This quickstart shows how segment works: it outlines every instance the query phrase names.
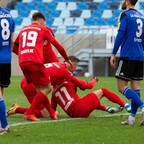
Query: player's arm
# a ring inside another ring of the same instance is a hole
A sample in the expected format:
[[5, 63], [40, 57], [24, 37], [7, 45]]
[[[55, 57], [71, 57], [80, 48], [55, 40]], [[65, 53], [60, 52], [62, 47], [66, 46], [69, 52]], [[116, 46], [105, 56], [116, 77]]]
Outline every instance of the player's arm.
[[51, 104], [51, 106], [54, 111], [56, 111], [57, 105], [57, 103], [55, 99], [55, 97], [52, 93]]
[[85, 80], [81, 80], [75, 77], [76, 76], [71, 76], [70, 81], [71, 81], [76, 84], [76, 86], [82, 89], [92, 89], [97, 81], [97, 78], [92, 78], [90, 82], [88, 82]]
[[114, 47], [112, 53], [114, 55], [116, 55], [117, 52], [123, 40], [123, 39], [127, 25], [126, 20], [127, 18], [125, 13], [123, 12], [120, 17], [119, 27], [117, 35], [115, 40]]
[[18, 55], [19, 42], [19, 34], [13, 44], [12, 51], [13, 52], [17, 55]]

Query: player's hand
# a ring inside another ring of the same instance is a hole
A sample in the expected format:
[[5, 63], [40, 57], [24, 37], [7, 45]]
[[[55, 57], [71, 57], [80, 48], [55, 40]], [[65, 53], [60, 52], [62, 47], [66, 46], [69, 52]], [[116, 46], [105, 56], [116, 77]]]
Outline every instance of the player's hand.
[[113, 54], [110, 59], [110, 64], [112, 68], [115, 68], [116, 66], [116, 56]]
[[97, 83], [99, 81], [97, 77], [95, 77], [91, 78], [96, 80]]

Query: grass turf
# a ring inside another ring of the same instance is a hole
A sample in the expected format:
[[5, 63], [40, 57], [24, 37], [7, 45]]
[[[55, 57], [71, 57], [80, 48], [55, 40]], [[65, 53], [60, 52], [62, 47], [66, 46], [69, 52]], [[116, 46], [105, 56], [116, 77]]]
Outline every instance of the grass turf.
[[[121, 125], [121, 121], [126, 120], [129, 114], [124, 110], [120, 113], [116, 114], [109, 114], [105, 112], [95, 110], [97, 111], [92, 112], [89, 118], [85, 119], [74, 119], [70, 118], [59, 108], [60, 113], [59, 120], [53, 121], [50, 119], [43, 118], [40, 123], [36, 123], [23, 120], [22, 115], [19, 114], [8, 117], [8, 119], [11, 131], [10, 133], [2, 136], [0, 136], [0, 144], [58, 144], [130, 144], [143, 144], [144, 142], [143, 135], [144, 137], [143, 131], [144, 127], [139, 125], [141, 119], [141, 115], [139, 113], [136, 118], [136, 122], [134, 126], [129, 126]], [[20, 83], [21, 77], [12, 77], [12, 82], [9, 88], [5, 89], [5, 94], [4, 96], [7, 107], [7, 109], [10, 108], [13, 103], [17, 103], [21, 106], [28, 107], [29, 105], [20, 88]], [[100, 77], [98, 82], [95, 87], [91, 90], [82, 91], [78, 90], [79, 95], [82, 96], [90, 92], [100, 88], [105, 87], [112, 91], [116, 93], [123, 99], [128, 102], [126, 98], [117, 91], [116, 81], [114, 77]], [[108, 99], [103, 98], [101, 102], [106, 105], [116, 105], [106, 100]], [[141, 83], [141, 94], [143, 100], [144, 98], [144, 80]], [[81, 76], [80, 79], [84, 79]], [[91, 78], [87, 78], [88, 81]]]

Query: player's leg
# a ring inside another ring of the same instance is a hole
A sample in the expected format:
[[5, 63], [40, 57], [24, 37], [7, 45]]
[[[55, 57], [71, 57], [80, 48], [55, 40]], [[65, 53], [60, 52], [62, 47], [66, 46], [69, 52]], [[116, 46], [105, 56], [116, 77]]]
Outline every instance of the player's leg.
[[[104, 96], [112, 102], [115, 103], [119, 104], [121, 107], [125, 107], [125, 108], [129, 113], [131, 110], [131, 105], [122, 100], [119, 96], [105, 88], [101, 88], [103, 95]], [[118, 112], [122, 110], [120, 107], [116, 107], [118, 108]]]

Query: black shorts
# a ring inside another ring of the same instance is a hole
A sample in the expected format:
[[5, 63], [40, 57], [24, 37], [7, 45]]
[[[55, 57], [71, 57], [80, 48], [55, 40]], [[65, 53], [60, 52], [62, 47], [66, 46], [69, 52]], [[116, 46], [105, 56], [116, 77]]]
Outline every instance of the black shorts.
[[3, 87], [8, 87], [10, 83], [11, 71], [11, 64], [1, 64], [0, 62], [0, 86]]
[[144, 75], [143, 73], [144, 63], [143, 61], [127, 60], [119, 60], [117, 70], [115, 76], [117, 78], [123, 79], [128, 81], [133, 80], [143, 80], [143, 75]]

